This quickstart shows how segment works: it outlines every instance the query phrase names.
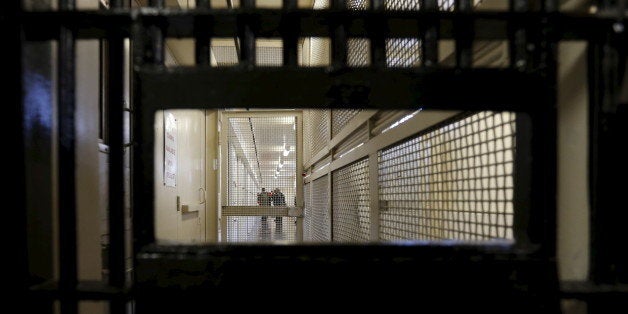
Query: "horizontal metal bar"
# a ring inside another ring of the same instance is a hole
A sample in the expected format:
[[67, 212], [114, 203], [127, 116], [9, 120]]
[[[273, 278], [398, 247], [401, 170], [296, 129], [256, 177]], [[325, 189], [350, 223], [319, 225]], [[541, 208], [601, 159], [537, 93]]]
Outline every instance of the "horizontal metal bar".
[[333, 73], [323, 68], [303, 68], [293, 69], [271, 68], [212, 68], [206, 67], [184, 68], [145, 67], [139, 70], [139, 77], [141, 81], [143, 106], [148, 106], [155, 110], [167, 108], [195, 109], [232, 107], [263, 108], [335, 108], [408, 109], [421, 107], [427, 109], [483, 110], [536, 111], [542, 104], [537, 101], [548, 90], [542, 78], [534, 74], [526, 74], [507, 69], [471, 69], [465, 70], [443, 69], [390, 69], [380, 70], [364, 68], [348, 69]]
[[[233, 37], [237, 35], [237, 21], [242, 18], [254, 21], [252, 30], [256, 37], [282, 37], [282, 28], [293, 24], [283, 22], [287, 20], [297, 21], [298, 27], [290, 31], [297, 31], [300, 37], [318, 36], [329, 37], [330, 25], [340, 17], [347, 23], [346, 31], [347, 37], [373, 37], [377, 36], [392, 37], [419, 37], [423, 24], [416, 21], [436, 20], [438, 28], [438, 39], [454, 39], [454, 24], [460, 22], [469, 23], [474, 26], [474, 39], [479, 40], [508, 40], [508, 26], [515, 23], [535, 27], [548, 20], [555, 26], [558, 39], [569, 40], [579, 40], [599, 37], [600, 34], [611, 31], [613, 24], [620, 22], [616, 17], [591, 15], [582, 13], [504, 12], [468, 12], [382, 11], [378, 12], [368, 11], [295, 10], [267, 9], [243, 10], [244, 9], [214, 10], [203, 9], [191, 10], [142, 8], [133, 10], [123, 9], [92, 11], [50, 12], [25, 12], [20, 17], [27, 39], [40, 40], [58, 38], [59, 25], [74, 26], [78, 31], [77, 38], [106, 38], [106, 30], [112, 30], [129, 36], [132, 21], [141, 20], [148, 24], [157, 24], [166, 25], [166, 37], [183, 37], [192, 38], [195, 34], [195, 23], [199, 18], [213, 21], [212, 35], [216, 37]], [[377, 29], [368, 26], [374, 23], [378, 25]], [[41, 28], [42, 23], [48, 27]], [[622, 21], [627, 24], [628, 18]]]
[[302, 208], [298, 207], [278, 206], [222, 206], [222, 216], [273, 216], [296, 217], [303, 217], [303, 212]]
[[326, 157], [330, 154], [329, 150], [334, 148], [337, 146], [347, 138], [355, 131], [364, 125], [372, 117], [380, 111], [374, 110], [364, 110], [366, 111], [361, 111], [358, 115], [352, 118], [350, 124], [346, 125], [337, 135], [332, 138], [328, 145], [324, 146], [321, 150], [311, 157], [309, 161], [304, 164], [304, 168], [307, 169], [322, 159]]
[[311, 182], [327, 174], [328, 172], [336, 170], [379, 151], [387, 147], [404, 139], [409, 138], [418, 134], [458, 115], [461, 112], [455, 111], [430, 111], [420, 113], [407, 121], [403, 124], [385, 133], [380, 134], [370, 139], [362, 146], [345, 155], [341, 158], [333, 160], [329, 166], [323, 171], [316, 171], [306, 178], [306, 182]]
[[561, 298], [568, 299], [590, 300], [594, 299], [598, 300], [603, 299], [628, 300], [628, 284], [598, 284], [588, 281], [562, 281], [560, 284]]
[[123, 288], [113, 287], [102, 281], [79, 281], [75, 290], [69, 291], [63, 291], [61, 290], [57, 281], [50, 281], [31, 287], [29, 290], [32, 296], [37, 298], [58, 299], [89, 300], [127, 300], [131, 299], [131, 290], [127, 287]]
[[[407, 241], [394, 244], [376, 245], [363, 244], [355, 245], [220, 245], [198, 246], [149, 246], [138, 254], [136, 270], [137, 305], [160, 308], [200, 306], [204, 296], [226, 297], [238, 291], [258, 300], [271, 300], [288, 287], [291, 292], [325, 294], [325, 300], [338, 301], [352, 308], [386, 302], [387, 310], [416, 305], [418, 295], [422, 307], [436, 305], [443, 311], [484, 309], [484, 313], [503, 313], [504, 308], [513, 313], [559, 312], [547, 310], [558, 306], [558, 286], [555, 266], [549, 259], [510, 252], [510, 245], [497, 242], [491, 245], [481, 246], [460, 242], [436, 243]], [[356, 302], [351, 298], [347, 299], [346, 291], [365, 297], [373, 298], [374, 302]]]

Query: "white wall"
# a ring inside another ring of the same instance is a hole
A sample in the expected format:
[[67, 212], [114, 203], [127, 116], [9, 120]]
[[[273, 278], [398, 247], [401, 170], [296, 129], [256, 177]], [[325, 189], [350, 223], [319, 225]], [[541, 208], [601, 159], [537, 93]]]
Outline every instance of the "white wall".
[[[154, 171], [155, 185], [155, 215], [156, 237], [158, 241], [170, 241], [191, 243], [205, 240], [206, 225], [205, 206], [200, 204], [207, 196], [199, 188], [205, 188], [205, 113], [201, 110], [170, 110], [177, 120], [177, 183], [175, 187], [165, 186], [163, 182], [163, 146], [164, 136], [163, 111], [157, 112], [155, 119], [155, 167]], [[179, 196], [181, 204], [187, 204], [198, 208], [198, 211], [185, 213], [177, 206], [177, 196]]]
[[[586, 280], [588, 276], [589, 260], [589, 220], [588, 163], [588, 103], [586, 59], [586, 43], [578, 42], [576, 43], [562, 43], [559, 47], [558, 126], [558, 154], [557, 219], [558, 223], [557, 236], [557, 253], [560, 280]], [[569, 302], [564, 304], [565, 313], [585, 313], [583, 303]]]
[[[97, 40], [77, 41], [76, 50], [76, 150], [77, 220], [78, 256], [78, 270], [79, 280], [102, 280], [102, 258], [99, 201], [101, 197], [100, 190], [100, 179], [99, 168], [100, 160], [98, 144], [99, 112], [99, 72], [98, 53], [99, 45]], [[105, 313], [104, 303], [99, 302], [90, 302], [82, 301], [79, 308], [80, 313]], [[78, 0], [77, 9], [98, 9], [98, 0]]]

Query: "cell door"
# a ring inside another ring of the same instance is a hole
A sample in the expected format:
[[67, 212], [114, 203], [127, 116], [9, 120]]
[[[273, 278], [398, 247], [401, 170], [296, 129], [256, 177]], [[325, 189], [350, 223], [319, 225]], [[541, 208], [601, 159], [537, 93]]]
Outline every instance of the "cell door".
[[293, 110], [270, 112], [231, 111], [223, 113], [222, 120], [221, 147], [222, 151], [221, 170], [222, 207], [221, 216], [221, 238], [223, 242], [285, 242], [290, 243], [302, 241], [302, 194], [301, 161], [302, 157], [301, 146], [301, 113]]

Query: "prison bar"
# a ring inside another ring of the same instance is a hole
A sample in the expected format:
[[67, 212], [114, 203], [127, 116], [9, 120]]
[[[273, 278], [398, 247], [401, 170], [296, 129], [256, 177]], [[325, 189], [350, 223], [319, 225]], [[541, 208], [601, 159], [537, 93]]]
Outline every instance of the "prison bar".
[[[74, 35], [75, 31], [73, 26], [61, 25], [59, 32], [58, 57], [58, 85], [57, 89], [58, 105], [58, 131], [59, 135], [58, 152], [58, 178], [59, 196], [58, 200], [59, 218], [59, 266], [60, 288], [70, 293], [75, 289], [78, 282], [77, 230], [76, 193], [76, 146], [75, 113], [76, 109], [75, 96], [75, 40]], [[76, 300], [65, 300], [61, 298], [61, 312], [66, 313], [77, 313], [78, 307]], [[75, 10], [75, 0], [60, 0], [59, 7], [62, 11]]]
[[[117, 290], [121, 290], [126, 287], [126, 252], [125, 248], [126, 242], [125, 237], [126, 231], [125, 206], [124, 157], [124, 137], [123, 132], [125, 103], [124, 98], [125, 71], [124, 66], [124, 34], [113, 29], [107, 38], [108, 73], [107, 78], [108, 93], [106, 98], [107, 104], [107, 115], [109, 126], [106, 130], [109, 147], [108, 190], [108, 228], [109, 232], [108, 257], [108, 279], [109, 285]], [[123, 300], [114, 299], [110, 304], [110, 313], [124, 313], [126, 304]], [[124, 4], [122, 0], [115, 0], [110, 2], [110, 9], [122, 9]]]
[[[195, 56], [196, 64], [198, 65], [211, 66], [210, 58], [211, 36], [213, 25], [212, 19], [204, 18], [201, 17], [196, 19], [194, 28], [196, 33], [195, 36]], [[196, 0], [196, 8], [202, 10], [206, 10], [210, 8], [210, 0]]]
[[[194, 37], [196, 19], [205, 17], [213, 20], [212, 37], [234, 37], [237, 32], [237, 21], [250, 18], [256, 20], [258, 27], [251, 29], [257, 38], [281, 38], [281, 31], [288, 26], [280, 21], [290, 18], [298, 20], [299, 35], [303, 37], [329, 37], [328, 25], [334, 21], [339, 12], [328, 10], [312, 10], [298, 9], [291, 11], [268, 9], [257, 9], [253, 11], [244, 11], [240, 9], [220, 10], [216, 9], [187, 11], [167, 9], [141, 8], [132, 10], [96, 11], [38, 12], [23, 12], [20, 17], [27, 40], [41, 40], [58, 38], [60, 25], [70, 25], [76, 28], [78, 39], [97, 38], [106, 38], [106, 29], [113, 27], [124, 31], [126, 35], [130, 35], [133, 23], [141, 20], [147, 23], [161, 23], [164, 27], [164, 37], [187, 38]], [[626, 18], [619, 18], [615, 16], [574, 13], [532, 12], [492, 12], [488, 11], [460, 12], [437, 11], [433, 12], [381, 11], [362, 10], [358, 11], [342, 11], [343, 19], [350, 26], [346, 28], [346, 37], [370, 37], [369, 29], [374, 30], [369, 26], [380, 23], [383, 36], [392, 38], [415, 37], [420, 33], [417, 20], [433, 19], [438, 21], [438, 39], [455, 39], [454, 22], [459, 21], [474, 24], [474, 40], [505, 40], [509, 38], [508, 25], [525, 21], [530, 25], [537, 25], [548, 15], [552, 17], [552, 24], [559, 40], [588, 40], [611, 29], [615, 23], [626, 22]], [[39, 22], [51, 26], [45, 29], [38, 28]]]

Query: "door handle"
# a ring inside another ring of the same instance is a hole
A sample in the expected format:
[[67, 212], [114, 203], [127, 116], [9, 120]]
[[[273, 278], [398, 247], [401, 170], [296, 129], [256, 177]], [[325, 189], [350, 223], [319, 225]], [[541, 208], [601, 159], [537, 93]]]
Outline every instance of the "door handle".
[[202, 197], [202, 201], [198, 203], [200, 204], [204, 204], [206, 201], [206, 192], [205, 188], [201, 187], [198, 188], [198, 189], [201, 193]]

